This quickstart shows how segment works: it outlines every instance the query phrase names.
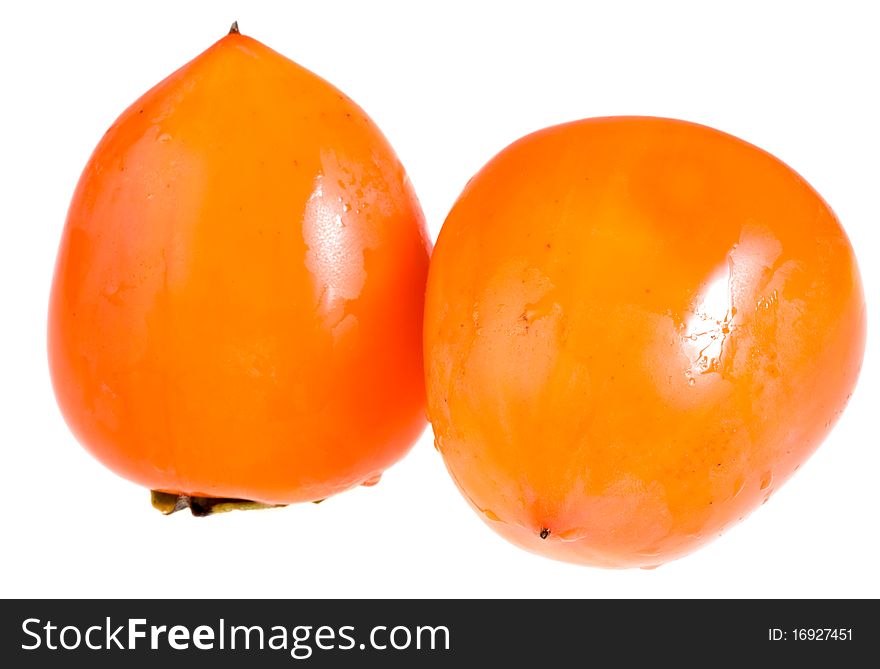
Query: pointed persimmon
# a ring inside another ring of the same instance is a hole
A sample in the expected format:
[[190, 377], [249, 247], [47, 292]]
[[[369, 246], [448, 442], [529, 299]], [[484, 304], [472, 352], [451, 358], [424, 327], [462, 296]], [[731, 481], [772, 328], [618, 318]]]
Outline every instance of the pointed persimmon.
[[425, 426], [421, 338], [423, 298], [430, 247], [417, 197], [392, 147], [360, 107], [327, 82], [234, 28], [231, 33], [160, 83], [124, 111], [98, 144], [75, 189], [58, 254], [49, 310], [49, 360], [55, 392], [64, 417], [80, 442], [113, 471], [155, 491], [155, 503], [168, 512], [183, 504], [206, 512], [226, 498], [270, 505], [320, 499], [374, 479], [405, 454]]

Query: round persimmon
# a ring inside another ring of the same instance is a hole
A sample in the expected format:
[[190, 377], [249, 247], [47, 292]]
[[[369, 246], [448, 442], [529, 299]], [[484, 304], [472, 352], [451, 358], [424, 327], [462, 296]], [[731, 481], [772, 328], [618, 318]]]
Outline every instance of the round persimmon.
[[769, 154], [725, 133], [686, 122], [654, 118], [622, 117], [584, 120], [545, 129], [517, 141], [492, 159], [468, 184], [443, 225], [432, 259], [426, 296], [425, 345], [428, 408], [438, 447], [457, 486], [491, 528], [523, 548], [562, 560], [607, 567], [651, 567], [685, 555], [724, 531], [764, 502], [814, 451], [842, 412], [856, 382], [865, 344], [865, 307], [857, 265], [847, 237], [829, 206], [797, 173]]
[[156, 501], [168, 510], [197, 499], [201, 511], [223, 498], [277, 504], [320, 499], [374, 479], [406, 453], [425, 426], [421, 334], [424, 292], [430, 248], [418, 200], [393, 149], [361, 108], [327, 82], [236, 29], [141, 97], [107, 131], [88, 162], [73, 196], [57, 259], [49, 313], [48, 342], [52, 381], [63, 414], [81, 444], [112, 470], [157, 492]]

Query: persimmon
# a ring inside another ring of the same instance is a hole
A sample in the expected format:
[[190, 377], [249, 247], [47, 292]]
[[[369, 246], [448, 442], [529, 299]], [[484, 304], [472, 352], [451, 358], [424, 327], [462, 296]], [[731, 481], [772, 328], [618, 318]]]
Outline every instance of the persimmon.
[[520, 547], [561, 560], [607, 567], [652, 567], [692, 552], [761, 505], [815, 450], [840, 415], [856, 383], [864, 349], [866, 316], [861, 282], [851, 246], [833, 211], [803, 178], [773, 156], [733, 136], [700, 125], [658, 118], [622, 117], [584, 120], [548, 128], [521, 139], [499, 153], [469, 182], [447, 217], [434, 249], [428, 281], [424, 338], [428, 408], [438, 447], [457, 486], [490, 527]]
[[48, 342], [52, 379], [61, 411], [84, 447], [115, 472], [155, 491], [154, 501], [166, 511], [190, 504], [197, 513], [254, 503], [275, 504], [319, 500], [362, 483], [370, 483], [406, 453], [425, 426], [421, 334], [424, 291], [430, 247], [420, 206], [402, 165], [384, 136], [360, 107], [327, 82], [234, 28], [228, 35], [146, 93], [123, 113], [99, 142], [76, 187], [60, 244], [50, 300]]

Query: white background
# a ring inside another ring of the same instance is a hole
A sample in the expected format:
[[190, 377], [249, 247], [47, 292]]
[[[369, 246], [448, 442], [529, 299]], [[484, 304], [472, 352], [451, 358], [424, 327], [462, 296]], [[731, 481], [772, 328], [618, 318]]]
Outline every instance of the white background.
[[[877, 566], [880, 378], [877, 304], [880, 285], [880, 103], [880, 44], [870, 2], [627, 3], [495, 2], [148, 2], [132, 3], [5, 3], [0, 40], [0, 209], [2, 213], [0, 363], [0, 496], [0, 596], [192, 596], [721, 597], [880, 596]], [[148, 492], [113, 475], [76, 444], [60, 417], [49, 385], [45, 349], [45, 319], [52, 266], [69, 199], [85, 161], [105, 129], [132, 100], [225, 34], [234, 18], [244, 31], [330, 80], [361, 104], [388, 136], [406, 166], [421, 199], [433, 238], [462, 186], [493, 154], [523, 134], [557, 122], [598, 115], [641, 114], [677, 117], [712, 125], [753, 142], [793, 165], [831, 203], [846, 227], [861, 263], [869, 309], [869, 343], [860, 384], [844, 417], [816, 455], [768, 504], [712, 545], [654, 571], [607, 571], [557, 563], [522, 552], [493, 535], [459, 497], [426, 433], [407, 458], [387, 473], [378, 487], [357, 489], [317, 505], [195, 519], [184, 513], [165, 518], [149, 506]]]

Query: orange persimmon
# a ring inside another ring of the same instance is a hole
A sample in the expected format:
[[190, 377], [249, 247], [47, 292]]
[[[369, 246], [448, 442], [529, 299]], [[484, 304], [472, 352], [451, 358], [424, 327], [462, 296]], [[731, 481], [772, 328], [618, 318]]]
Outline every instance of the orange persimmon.
[[241, 500], [278, 504], [320, 499], [374, 479], [406, 453], [425, 426], [421, 337], [423, 298], [430, 248], [418, 200], [393, 149], [362, 109], [330, 84], [234, 28], [231, 33], [146, 93], [119, 117], [98, 144], [77, 185], [61, 240], [50, 301], [48, 343], [52, 380], [63, 415], [80, 442], [110, 469], [146, 487], [174, 495]]
[[812, 454], [842, 412], [856, 382], [865, 342], [865, 305], [857, 265], [847, 237], [829, 206], [798, 174], [771, 155], [725, 133], [686, 122], [656, 118], [624, 117], [585, 120], [548, 128], [521, 139], [498, 154], [468, 183], [444, 224], [433, 255], [428, 280], [424, 339], [428, 406], [437, 446], [458, 487], [491, 528], [523, 548], [562, 560], [608, 567], [655, 566], [694, 551], [759, 506]]

